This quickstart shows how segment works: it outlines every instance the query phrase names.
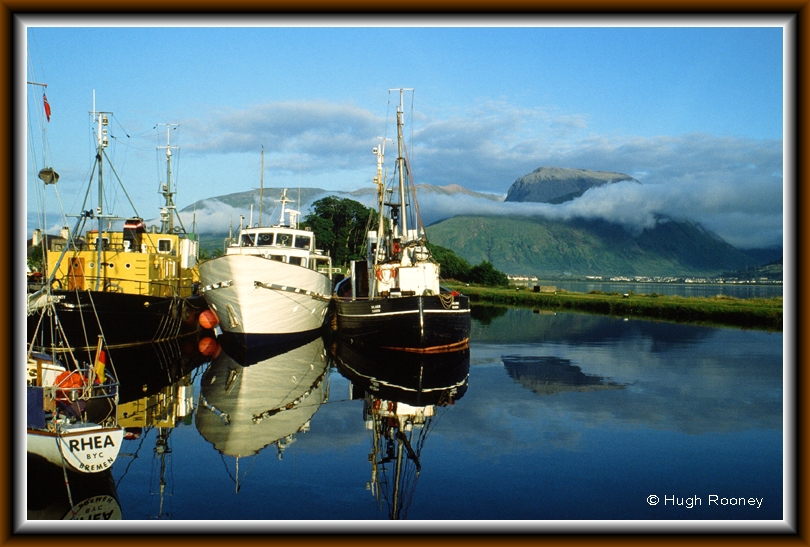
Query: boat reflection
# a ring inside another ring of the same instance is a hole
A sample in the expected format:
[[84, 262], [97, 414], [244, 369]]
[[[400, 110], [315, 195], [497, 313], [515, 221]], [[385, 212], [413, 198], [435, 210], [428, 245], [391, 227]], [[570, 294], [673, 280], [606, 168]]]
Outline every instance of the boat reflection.
[[319, 337], [307, 343], [283, 353], [245, 365], [220, 348], [202, 376], [199, 401], [196, 414], [196, 425], [199, 432], [221, 455], [234, 458], [236, 490], [239, 490], [239, 459], [257, 454], [270, 445], [275, 445], [279, 460], [283, 457], [284, 450], [295, 441], [297, 433], [308, 431], [311, 418], [328, 397], [328, 362], [322, 338]]
[[27, 452], [27, 520], [122, 520], [122, 514], [117, 495], [115, 483], [109, 469], [96, 473], [83, 473], [51, 463], [39, 455]]
[[[210, 360], [210, 355], [200, 351], [202, 341], [214, 336], [213, 331], [202, 331], [196, 333], [160, 341], [142, 343], [110, 348], [107, 353], [108, 358], [113, 364], [119, 380], [119, 404], [137, 400], [150, 395], [160, 393], [164, 388], [173, 384], [180, 378]], [[91, 358], [91, 354], [73, 350], [74, 354], [80, 357]]]
[[[118, 421], [126, 429], [125, 439], [132, 441], [140, 440], [136, 450], [119, 479], [123, 480], [143, 446], [152, 447], [154, 462], [150, 479], [150, 493], [156, 496], [158, 505], [153, 516], [159, 518], [171, 517], [171, 512], [166, 509], [167, 496], [173, 495], [173, 488], [170, 456], [172, 451], [169, 442], [170, 436], [177, 426], [191, 425], [193, 418], [194, 392], [193, 383], [195, 372], [203, 360], [210, 359], [198, 351], [196, 337], [188, 338], [183, 337], [173, 340], [130, 347], [126, 358], [133, 375], [138, 363], [143, 371], [143, 383], [138, 389], [137, 382], [130, 386], [127, 400], [118, 407]], [[154, 444], [144, 442], [154, 430], [155, 434]]]
[[330, 347], [338, 372], [352, 383], [352, 399], [364, 399], [363, 419], [372, 436], [370, 459], [371, 465], [371, 479], [366, 486], [382, 508], [382, 498], [386, 502], [389, 519], [406, 519], [421, 469], [421, 453], [438, 408], [452, 405], [465, 394], [468, 386], [470, 358], [469, 349], [440, 354], [422, 354], [380, 350], [376, 351], [360, 351], [351, 345], [338, 343]]
[[579, 366], [572, 365], [570, 360], [551, 356], [502, 356], [502, 361], [506, 370], [510, 377], [523, 386], [540, 395], [550, 395], [565, 392], [579, 391], [577, 392], [617, 389], [624, 389], [627, 384], [620, 384], [603, 377], [584, 373]]

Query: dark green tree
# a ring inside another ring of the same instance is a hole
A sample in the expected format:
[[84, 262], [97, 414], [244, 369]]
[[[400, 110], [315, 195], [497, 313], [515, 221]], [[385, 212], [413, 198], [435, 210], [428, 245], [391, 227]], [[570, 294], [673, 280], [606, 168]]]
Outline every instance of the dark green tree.
[[41, 245], [37, 245], [30, 248], [29, 254], [27, 258], [27, 262], [29, 270], [33, 272], [41, 272], [44, 268], [44, 255], [43, 250]]
[[492, 263], [488, 261], [484, 261], [478, 265], [472, 267], [470, 271], [470, 275], [469, 282], [487, 286], [508, 286], [508, 279], [506, 274], [495, 269]]
[[451, 250], [434, 244], [428, 243], [428, 247], [434, 259], [440, 264], [441, 270], [441, 277], [444, 279], [453, 279], [459, 281], [466, 281], [469, 279], [472, 266], [464, 259]]
[[366, 232], [369, 225], [376, 227], [378, 216], [376, 212], [351, 199], [330, 196], [317, 201], [312, 204], [312, 212], [303, 219], [303, 224], [311, 229], [315, 234], [317, 247], [326, 250], [332, 258], [333, 264], [337, 266], [346, 265], [349, 261], [365, 258], [365, 244]]

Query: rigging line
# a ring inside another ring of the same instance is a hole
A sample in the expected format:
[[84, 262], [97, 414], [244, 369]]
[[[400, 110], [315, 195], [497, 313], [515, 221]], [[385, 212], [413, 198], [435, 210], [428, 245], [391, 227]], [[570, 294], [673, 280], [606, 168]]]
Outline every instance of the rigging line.
[[[131, 466], [138, 457], [139, 452], [143, 444], [146, 439], [147, 435], [142, 432], [138, 446], [136, 449], [134, 454], [125, 468], [123, 474], [121, 475], [116, 483], [116, 491], [121, 482], [128, 473]], [[146, 430], [151, 430], [151, 427], [147, 427]]]
[[[225, 456], [220, 451], [219, 455], [227, 474], [234, 482], [234, 483], [238, 485], [238, 477], [234, 477], [231, 473], [226, 462], [225, 461]], [[238, 458], [237, 461], [238, 463]]]
[[112, 171], [131, 206], [136, 216], [140, 216], [135, 206], [121, 180], [106, 151], [102, 150], [102, 152], [108, 160], [108, 165]]
[[76, 515], [70, 486], [65, 463], [65, 459], [63, 450], [62, 443], [61, 429], [57, 426], [56, 430], [57, 442], [60, 454], [60, 458], [62, 463], [62, 468], [64, 480], [67, 492], [68, 498], [71, 508], [71, 515], [74, 516]]

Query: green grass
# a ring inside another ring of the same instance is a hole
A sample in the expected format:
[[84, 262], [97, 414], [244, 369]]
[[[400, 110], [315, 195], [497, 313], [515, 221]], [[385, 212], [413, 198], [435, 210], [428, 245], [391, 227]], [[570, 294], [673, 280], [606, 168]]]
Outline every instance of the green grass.
[[783, 301], [781, 297], [767, 298], [741, 299], [725, 296], [707, 298], [658, 295], [630, 295], [626, 297], [619, 293], [608, 294], [595, 291], [587, 294], [567, 291], [559, 289], [554, 293], [511, 288], [499, 288], [483, 287], [449, 282], [444, 285], [469, 296], [472, 303], [487, 303], [530, 307], [558, 311], [577, 311], [624, 317], [634, 317], [648, 319], [777, 331], [783, 331]]

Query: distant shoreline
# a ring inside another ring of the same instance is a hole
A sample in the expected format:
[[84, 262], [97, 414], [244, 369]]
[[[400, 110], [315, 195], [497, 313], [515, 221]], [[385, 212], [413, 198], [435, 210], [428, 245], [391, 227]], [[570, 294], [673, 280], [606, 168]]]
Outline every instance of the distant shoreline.
[[631, 293], [604, 293], [597, 291], [586, 293], [570, 292], [562, 289], [556, 290], [553, 286], [537, 287], [537, 291], [514, 287], [504, 288], [483, 287], [450, 282], [446, 286], [468, 296], [473, 304], [486, 304], [540, 308], [546, 310], [594, 313], [604, 315], [716, 326], [721, 326], [782, 332], [783, 328], [783, 297], [742, 299], [724, 296], [708, 297], [689, 297], [658, 295], [639, 295]]

